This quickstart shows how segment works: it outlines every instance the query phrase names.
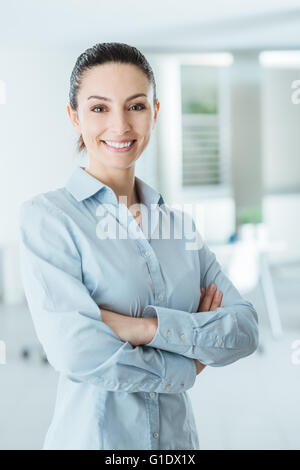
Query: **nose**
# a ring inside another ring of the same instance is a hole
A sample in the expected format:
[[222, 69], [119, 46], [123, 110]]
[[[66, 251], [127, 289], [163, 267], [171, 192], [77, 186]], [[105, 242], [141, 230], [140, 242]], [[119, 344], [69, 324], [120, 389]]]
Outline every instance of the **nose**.
[[127, 132], [130, 131], [130, 125], [128, 121], [128, 118], [125, 113], [121, 111], [122, 112], [117, 112], [113, 114], [111, 120], [110, 125], [110, 129], [117, 135], [122, 135]]

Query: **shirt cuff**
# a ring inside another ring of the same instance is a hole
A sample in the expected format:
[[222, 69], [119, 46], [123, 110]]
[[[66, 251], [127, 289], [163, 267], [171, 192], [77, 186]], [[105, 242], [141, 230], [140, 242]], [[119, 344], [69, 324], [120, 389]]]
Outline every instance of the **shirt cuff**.
[[179, 354], [186, 354], [192, 356], [194, 353], [194, 326], [192, 316], [192, 314], [183, 311], [175, 310], [163, 307], [148, 305], [144, 309], [142, 316], [147, 318], [152, 317], [157, 318], [158, 322], [158, 326], [155, 334], [152, 340], [146, 345], [148, 346], [166, 350], [171, 352], [175, 352]]
[[164, 354], [166, 367], [166, 373], [164, 383], [164, 389], [159, 392], [162, 393], [179, 393], [187, 390], [193, 387], [197, 376], [197, 369], [196, 364], [194, 359], [183, 356], [170, 352], [164, 351], [160, 351]]

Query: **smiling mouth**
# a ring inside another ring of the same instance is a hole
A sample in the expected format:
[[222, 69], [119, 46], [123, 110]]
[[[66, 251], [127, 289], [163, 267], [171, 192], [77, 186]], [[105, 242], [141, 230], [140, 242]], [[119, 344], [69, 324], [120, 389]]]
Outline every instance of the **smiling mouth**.
[[108, 150], [113, 152], [122, 153], [130, 151], [134, 146], [136, 142], [136, 139], [135, 139], [133, 140], [132, 140], [130, 145], [128, 146], [120, 147], [116, 147], [112, 145], [107, 144], [104, 140], [101, 140], [101, 142], [105, 145]]

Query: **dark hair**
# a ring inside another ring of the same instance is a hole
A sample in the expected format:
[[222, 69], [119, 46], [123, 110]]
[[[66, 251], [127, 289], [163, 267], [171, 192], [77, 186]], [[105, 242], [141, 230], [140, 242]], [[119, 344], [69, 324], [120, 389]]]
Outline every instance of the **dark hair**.
[[[77, 97], [80, 86], [83, 73], [94, 66], [111, 62], [118, 63], [131, 64], [136, 66], [145, 73], [153, 87], [153, 99], [154, 107], [157, 101], [156, 94], [156, 85], [153, 70], [143, 54], [136, 48], [125, 43], [112, 42], [108, 43], [99, 43], [90, 48], [86, 49], [77, 59], [70, 78], [69, 102], [72, 109], [76, 111], [78, 106]], [[81, 134], [77, 143], [77, 147], [78, 153], [85, 149], [85, 145]]]

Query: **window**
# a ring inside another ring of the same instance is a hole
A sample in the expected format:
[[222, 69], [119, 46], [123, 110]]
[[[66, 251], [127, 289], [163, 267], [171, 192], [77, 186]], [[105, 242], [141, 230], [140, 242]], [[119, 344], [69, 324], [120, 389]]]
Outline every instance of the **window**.
[[221, 127], [222, 123], [229, 121], [228, 115], [224, 122], [224, 113], [228, 112], [223, 105], [225, 103], [224, 96], [220, 96], [224, 91], [224, 71], [222, 67], [192, 64], [181, 64], [181, 98], [182, 120], [182, 187], [201, 186], [214, 186], [227, 184], [229, 179], [228, 150], [226, 146], [226, 125]]

